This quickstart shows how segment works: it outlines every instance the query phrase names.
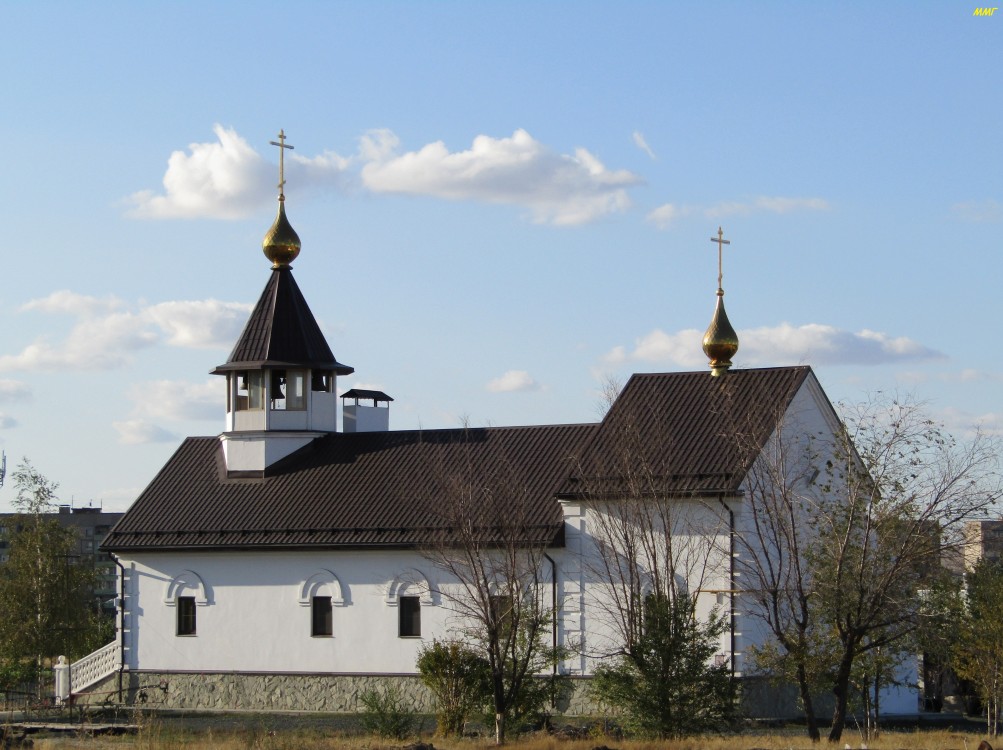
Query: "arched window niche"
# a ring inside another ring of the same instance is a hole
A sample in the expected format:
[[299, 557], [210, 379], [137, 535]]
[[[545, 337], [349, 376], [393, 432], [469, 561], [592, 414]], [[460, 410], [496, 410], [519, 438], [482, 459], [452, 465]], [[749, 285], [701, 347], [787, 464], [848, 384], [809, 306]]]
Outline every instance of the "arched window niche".
[[184, 570], [172, 579], [167, 586], [164, 602], [167, 606], [176, 606], [178, 599], [183, 596], [193, 597], [197, 606], [207, 606], [212, 603], [211, 591], [199, 574], [191, 570]]
[[314, 597], [330, 597], [332, 606], [346, 606], [350, 603], [350, 599], [337, 576], [331, 571], [327, 569], [322, 569], [314, 573], [299, 586], [299, 605], [304, 606], [311, 606]]
[[438, 604], [439, 594], [432, 585], [428, 577], [420, 570], [413, 568], [399, 572], [388, 585], [386, 591], [385, 602], [387, 606], [398, 606], [400, 597], [405, 596], [418, 596], [421, 606], [434, 606]]

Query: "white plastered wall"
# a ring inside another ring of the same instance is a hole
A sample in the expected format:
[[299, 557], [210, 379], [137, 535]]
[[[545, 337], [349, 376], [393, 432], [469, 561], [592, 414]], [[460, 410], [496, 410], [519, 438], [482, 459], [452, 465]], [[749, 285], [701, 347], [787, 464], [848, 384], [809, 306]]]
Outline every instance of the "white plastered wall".
[[[580, 653], [564, 662], [564, 671], [569, 674], [590, 674], [604, 656], [618, 652], [622, 647], [618, 610], [610, 587], [617, 585], [606, 572], [601, 560], [596, 538], [603, 538], [604, 519], [612, 512], [606, 502], [564, 503], [566, 551], [560, 558], [560, 639], [565, 646], [581, 646]], [[729, 521], [726, 505], [715, 499], [693, 499], [689, 500], [672, 500], [673, 540], [678, 552], [676, 584], [679, 590], [697, 594], [697, 615], [706, 620], [714, 609], [727, 616], [731, 604]], [[731, 628], [721, 636], [718, 653], [723, 659], [731, 655]]]
[[[432, 566], [417, 553], [389, 551], [355, 552], [271, 552], [146, 553], [122, 558], [130, 573], [127, 589], [127, 663], [131, 669], [158, 670], [341, 673], [413, 673], [420, 645], [449, 633], [451, 614], [436, 594]], [[399, 638], [397, 596], [412, 594], [422, 596], [421, 638]], [[333, 637], [311, 637], [310, 590], [333, 597]], [[171, 599], [178, 595], [196, 596], [197, 635], [176, 636], [177, 607]], [[432, 595], [420, 581], [424, 577], [433, 585]], [[311, 588], [311, 579], [324, 588]], [[330, 573], [337, 581], [331, 586]]]
[[[833, 457], [839, 423], [831, 405], [816, 378], [812, 373], [798, 391], [784, 415], [780, 439], [786, 443], [786, 463], [791, 482], [800, 482], [797, 491], [809, 496], [813, 490], [804, 477], [811, 477], [815, 468], [824, 475], [826, 461]], [[736, 598], [736, 619], [739, 636], [736, 640], [736, 668], [739, 673], [752, 672], [754, 664], [744, 658], [750, 646], [763, 644], [772, 639], [772, 634], [761, 616], [757, 615], [752, 598], [739, 593]], [[918, 695], [915, 688], [918, 678], [919, 659], [907, 659], [896, 678], [901, 686], [884, 689], [881, 695], [882, 713], [886, 715], [901, 714], [914, 715], [918, 709]], [[738, 502], [735, 506], [736, 533], [751, 545], [756, 537], [752, 531], [751, 513], [743, 512], [746, 504]], [[742, 544], [737, 544], [737, 582], [739, 591], [754, 583], [741, 573]], [[811, 439], [810, 453], [812, 457], [806, 470], [805, 460], [801, 455], [795, 456], [793, 451], [804, 450]], [[749, 489], [747, 482], [743, 489], [747, 504]], [[806, 516], [804, 523], [811, 524], [814, 520]], [[759, 460], [771, 460], [764, 455]]]

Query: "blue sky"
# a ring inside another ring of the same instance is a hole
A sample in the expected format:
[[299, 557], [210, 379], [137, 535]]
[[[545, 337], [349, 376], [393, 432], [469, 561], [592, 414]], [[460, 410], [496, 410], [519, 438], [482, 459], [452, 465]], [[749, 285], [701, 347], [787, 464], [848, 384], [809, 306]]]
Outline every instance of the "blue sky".
[[[216, 434], [223, 428], [223, 385], [207, 371], [224, 361], [270, 271], [259, 244], [274, 216], [278, 153], [268, 144], [282, 127], [295, 148], [287, 162], [287, 213], [304, 244], [294, 272], [338, 359], [357, 368], [339, 387], [376, 387], [393, 395], [392, 428], [592, 422], [605, 377], [707, 367], [698, 342], [712, 315], [718, 263], [711, 235], [724, 226], [726, 309], [741, 338], [736, 367], [811, 363], [831, 399], [854, 402], [877, 390], [912, 393], [956, 434], [1003, 430], [1003, 357], [999, 345], [1003, 231], [1003, 13], [973, 17], [974, 2], [827, 3], [361, 2], [69, 3], [0, 1], [0, 53], [4, 286], [0, 301], [0, 442], [11, 470], [25, 456], [60, 486], [63, 501], [124, 510], [186, 435]], [[0, 509], [14, 498], [10, 481], [0, 492]]]

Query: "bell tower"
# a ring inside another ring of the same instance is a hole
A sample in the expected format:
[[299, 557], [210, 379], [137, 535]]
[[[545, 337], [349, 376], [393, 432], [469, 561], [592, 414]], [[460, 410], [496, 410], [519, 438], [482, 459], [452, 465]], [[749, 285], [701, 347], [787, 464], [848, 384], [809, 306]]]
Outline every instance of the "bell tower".
[[263, 253], [272, 264], [271, 275], [226, 363], [215, 368], [211, 373], [225, 376], [227, 387], [225, 431], [221, 435], [228, 476], [264, 476], [270, 466], [320, 436], [337, 430], [336, 376], [352, 374], [354, 369], [337, 361], [293, 277], [291, 263], [301, 251], [300, 239], [286, 217], [284, 189], [284, 151], [293, 147], [285, 143], [285, 134], [280, 130], [278, 142], [270, 142], [280, 148], [280, 174], [277, 217], [263, 239]]

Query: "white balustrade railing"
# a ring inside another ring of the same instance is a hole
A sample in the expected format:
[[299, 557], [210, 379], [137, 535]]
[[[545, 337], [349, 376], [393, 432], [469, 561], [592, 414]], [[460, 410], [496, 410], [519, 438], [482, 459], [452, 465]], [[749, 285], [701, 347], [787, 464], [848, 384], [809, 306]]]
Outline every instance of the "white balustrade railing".
[[70, 665], [70, 692], [78, 692], [95, 683], [116, 671], [119, 666], [119, 647], [116, 640], [75, 662]]

